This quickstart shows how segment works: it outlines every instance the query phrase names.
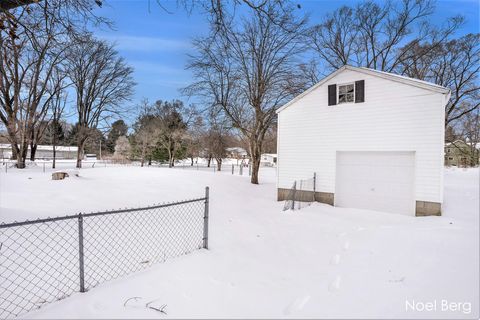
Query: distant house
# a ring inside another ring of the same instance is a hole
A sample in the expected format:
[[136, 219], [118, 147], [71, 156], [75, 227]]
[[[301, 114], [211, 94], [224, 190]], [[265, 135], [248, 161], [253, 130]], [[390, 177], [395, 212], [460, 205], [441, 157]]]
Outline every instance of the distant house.
[[271, 167], [276, 166], [277, 162], [277, 154], [270, 154], [266, 153], [261, 155], [260, 165], [263, 166], [267, 166]]
[[228, 157], [238, 159], [246, 157], [248, 155], [247, 151], [243, 148], [239, 147], [228, 147], [230, 148], [226, 148], [227, 154]]
[[463, 167], [478, 166], [480, 159], [480, 144], [471, 145], [461, 140], [456, 140], [456, 141], [445, 144], [445, 166], [452, 166]]
[[247, 151], [243, 148], [239, 147], [228, 147], [230, 148], [226, 148], [227, 158], [234, 159], [238, 160], [237, 161], [237, 165], [238, 165], [240, 161], [243, 164], [245, 164], [246, 159], [248, 159], [248, 155]]
[[450, 97], [450, 90], [434, 84], [372, 69], [344, 66], [289, 102], [278, 110], [278, 137], [277, 190], [278, 200], [286, 199], [295, 180], [311, 178], [316, 173], [315, 197], [317, 201], [341, 207], [357, 208], [410, 215], [440, 215], [443, 200], [444, 134], [445, 106]]
[[[56, 149], [56, 159], [76, 159], [77, 155], [78, 147], [74, 146], [56, 146], [55, 151]], [[36, 159], [53, 159], [53, 146], [49, 145], [38, 145], [37, 150], [35, 154]], [[10, 144], [0, 144], [0, 158], [5, 159], [10, 159], [12, 156], [12, 149]], [[27, 157], [28, 159], [30, 156], [30, 148], [29, 146]]]

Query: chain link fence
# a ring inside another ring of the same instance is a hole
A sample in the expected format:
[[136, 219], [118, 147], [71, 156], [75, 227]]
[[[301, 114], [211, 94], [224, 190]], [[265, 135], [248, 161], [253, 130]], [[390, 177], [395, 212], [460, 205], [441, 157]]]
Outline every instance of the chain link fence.
[[202, 248], [208, 248], [208, 219], [209, 191], [207, 186], [204, 197], [195, 199], [140, 208], [108, 211], [42, 219], [4, 224], [0, 224], [0, 318], [10, 318], [18, 316], [51, 302], [65, 298], [76, 292], [84, 292], [99, 284], [148, 267], [171, 258], [183, 255]]
[[293, 185], [288, 194], [284, 206], [283, 211], [290, 210], [299, 210], [306, 207], [310, 206], [315, 201], [316, 183], [316, 174], [314, 173], [312, 178], [299, 180], [294, 181]]

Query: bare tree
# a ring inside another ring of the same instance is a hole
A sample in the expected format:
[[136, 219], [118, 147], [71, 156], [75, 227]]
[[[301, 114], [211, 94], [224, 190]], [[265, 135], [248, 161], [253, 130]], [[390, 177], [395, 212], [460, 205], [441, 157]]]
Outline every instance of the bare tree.
[[214, 110], [210, 110], [208, 117], [208, 122], [207, 127], [202, 138], [204, 148], [209, 156], [210, 157], [216, 159], [217, 170], [221, 172], [223, 160], [227, 154], [226, 148], [231, 140], [229, 121], [224, 117], [222, 113], [217, 112]]
[[36, 146], [44, 128], [43, 124], [48, 111], [49, 103], [56, 92], [64, 89], [60, 85], [63, 81], [56, 81], [61, 65], [63, 55], [68, 39], [63, 35], [64, 30], [63, 25], [53, 17], [59, 8], [49, 6], [49, 2], [45, 2], [42, 6], [28, 7], [23, 7], [13, 12], [0, 12], [0, 120], [6, 125], [12, 147], [13, 153], [17, 159], [17, 167], [24, 168], [29, 144], [31, 148], [32, 161], [34, 160]]
[[85, 144], [92, 130], [97, 128], [100, 123], [104, 123], [114, 115], [118, 115], [123, 111], [124, 103], [130, 100], [135, 84], [132, 77], [133, 69], [126, 64], [123, 58], [119, 57], [118, 53], [110, 43], [93, 38], [90, 34], [78, 39], [71, 45], [67, 56], [70, 67], [69, 76], [76, 91], [76, 107], [78, 118], [77, 146], [78, 146], [77, 165], [80, 169]]
[[17, 160], [17, 167], [24, 168], [29, 144], [31, 151], [31, 160], [34, 160], [37, 143], [45, 129], [45, 118], [48, 112], [49, 101], [55, 94], [56, 88], [51, 86], [50, 78], [61, 62], [63, 53], [70, 37], [74, 37], [79, 30], [84, 30], [88, 22], [111, 25], [108, 20], [98, 17], [93, 13], [93, 9], [96, 4], [90, 0], [43, 0], [38, 1], [20, 0], [5, 0], [0, 2], [0, 119], [7, 129], [14, 156]]
[[[61, 116], [65, 107], [67, 94], [64, 90], [71, 84], [66, 79], [66, 74], [65, 70], [55, 67], [51, 74], [49, 74], [47, 78], [48, 83], [41, 99], [41, 104], [36, 107], [36, 115], [32, 121], [32, 125], [30, 129], [31, 133], [30, 144], [30, 160], [34, 161], [35, 159], [37, 147], [43, 136], [46, 130], [57, 115], [60, 110], [54, 108], [57, 108], [58, 99], [63, 99], [63, 108], [60, 113]], [[35, 104], [31, 103], [29, 107], [34, 108]]]
[[202, 151], [203, 147], [202, 137], [204, 136], [205, 132], [205, 126], [203, 118], [199, 115], [197, 115], [189, 126], [186, 133], [185, 137], [184, 142], [186, 149], [186, 154], [190, 159], [191, 163], [190, 164], [192, 167], [194, 164], [194, 158], [199, 157]]
[[58, 143], [59, 137], [59, 131], [63, 131], [60, 121], [64, 112], [66, 106], [67, 98], [67, 94], [60, 91], [53, 97], [55, 98], [51, 100], [52, 107], [51, 105], [52, 119], [50, 126], [52, 131], [51, 136], [51, 142], [53, 150], [53, 155], [52, 168], [54, 169], [56, 166], [56, 148]]
[[321, 23], [311, 28], [309, 35], [311, 39], [310, 46], [316, 52], [327, 71], [335, 70], [347, 64], [367, 67], [388, 72], [392, 72], [403, 62], [408, 59], [409, 48], [419, 43], [427, 42], [431, 44], [427, 50], [421, 51], [424, 56], [448, 39], [458, 28], [463, 22], [463, 17], [457, 16], [449, 19], [445, 25], [441, 27], [432, 26], [428, 21], [435, 8], [433, 0], [403, 0], [392, 2], [388, 1], [381, 4], [370, 1], [363, 2], [354, 7], [344, 6], [325, 16]]
[[476, 111], [467, 114], [463, 117], [463, 121], [461, 125], [461, 134], [468, 147], [468, 156], [470, 157], [469, 161], [471, 166], [479, 165], [480, 147], [480, 112], [477, 107]]
[[204, 103], [214, 109], [220, 110], [229, 120], [233, 128], [241, 132], [248, 142], [253, 165], [252, 170], [251, 183], [258, 184], [258, 173], [265, 135], [276, 118], [276, 109], [303, 89], [303, 84], [295, 72], [297, 64], [294, 58], [304, 50], [300, 35], [304, 30], [306, 20], [296, 18], [291, 11], [286, 11], [274, 1], [266, 1], [261, 11], [253, 10], [250, 16], [240, 19], [224, 18], [220, 26], [216, 22], [212, 25], [210, 36], [195, 40], [194, 45], [199, 54], [192, 56], [188, 67], [193, 71], [196, 82], [184, 90], [188, 94], [194, 94], [204, 99]]
[[[400, 64], [401, 72], [411, 77], [429, 81], [451, 89], [451, 97], [445, 108], [445, 126], [453, 125], [467, 114], [476, 110], [480, 107], [480, 86], [478, 81], [480, 72], [480, 34], [468, 34], [457, 39], [450, 40], [435, 47], [435, 49], [431, 49], [432, 44], [418, 45], [411, 48], [408, 54], [410, 58], [404, 61]], [[424, 54], [423, 51], [428, 51], [428, 54]]]
[[[0, 3], [0, 14], [8, 15], [13, 13], [15, 23], [22, 25], [23, 23], [22, 19], [16, 19], [14, 13], [18, 11], [23, 11], [42, 10], [45, 14], [44, 18], [47, 16], [61, 24], [65, 32], [74, 34], [77, 30], [85, 28], [88, 23], [92, 25], [101, 25], [112, 26], [112, 22], [107, 18], [97, 15], [95, 9], [102, 6], [103, 0], [2, 0]], [[27, 29], [35, 30], [36, 29], [24, 24]], [[43, 19], [41, 18], [36, 22], [43, 23]]]

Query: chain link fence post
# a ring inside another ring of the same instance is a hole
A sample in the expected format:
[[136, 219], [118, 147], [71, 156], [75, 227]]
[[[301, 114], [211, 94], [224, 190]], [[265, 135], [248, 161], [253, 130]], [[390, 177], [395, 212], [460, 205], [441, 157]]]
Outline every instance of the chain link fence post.
[[295, 180], [293, 188], [292, 199], [291, 210], [294, 210], [295, 208], [296, 191], [296, 182]]
[[83, 227], [83, 217], [81, 213], [78, 216], [78, 223], [79, 243], [79, 274], [80, 288], [80, 292], [85, 292], [84, 277], [84, 258]]
[[203, 248], [208, 249], [208, 230], [209, 210], [209, 188], [208, 185], [205, 189], [205, 198], [204, 217], [204, 221], [203, 240]]

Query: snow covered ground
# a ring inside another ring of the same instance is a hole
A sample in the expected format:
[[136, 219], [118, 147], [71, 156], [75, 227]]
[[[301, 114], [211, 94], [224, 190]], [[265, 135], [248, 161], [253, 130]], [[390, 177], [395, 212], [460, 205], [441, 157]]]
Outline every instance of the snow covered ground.
[[[103, 284], [83, 294], [77, 293], [66, 299], [45, 306], [25, 316], [31, 318], [239, 318], [247, 317], [266, 318], [290, 317], [301, 318], [479, 318], [479, 170], [448, 169], [445, 173], [444, 213], [442, 217], [413, 217], [354, 209], [336, 208], [316, 203], [302, 211], [282, 212], [283, 203], [275, 201], [275, 169], [261, 168], [261, 185], [250, 185], [247, 170], [243, 176], [231, 175], [231, 169], [220, 172], [186, 169], [124, 167], [90, 168], [81, 169], [79, 178], [74, 176], [62, 181], [53, 181], [41, 166], [21, 171], [13, 169], [0, 173], [0, 222], [124, 207], [130, 207], [203, 196], [205, 185], [211, 187], [210, 226], [210, 250], [203, 250], [156, 265], [149, 269]], [[408, 306], [414, 304], [420, 308], [430, 302], [437, 310], [412, 311]], [[443, 311], [444, 303], [464, 303], [455, 310]], [[153, 300], [152, 306], [166, 306], [163, 313], [143, 306]]]

